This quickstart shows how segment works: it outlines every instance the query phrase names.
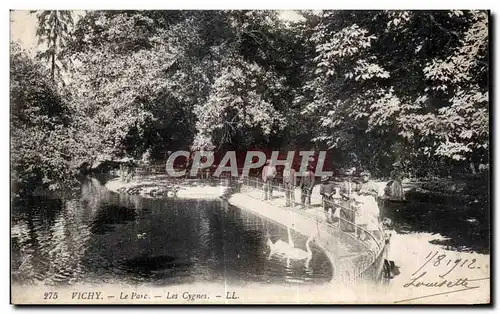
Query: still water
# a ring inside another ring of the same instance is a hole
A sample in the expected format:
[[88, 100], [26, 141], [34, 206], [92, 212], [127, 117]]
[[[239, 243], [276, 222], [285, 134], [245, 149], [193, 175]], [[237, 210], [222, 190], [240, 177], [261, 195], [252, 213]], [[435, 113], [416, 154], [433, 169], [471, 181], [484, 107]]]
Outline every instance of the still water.
[[[150, 199], [110, 192], [97, 179], [91, 178], [83, 184], [81, 194], [78, 199], [33, 199], [15, 204], [12, 210], [12, 280], [17, 283], [41, 283], [49, 285], [63, 285], [75, 283], [85, 283], [100, 284], [111, 283], [165, 285], [201, 282], [243, 284], [248, 283], [297, 284], [322, 284], [332, 279], [332, 267], [324, 254], [316, 246], [312, 246], [313, 255], [309, 265], [302, 261], [288, 262], [281, 257], [270, 255], [267, 244], [268, 234], [275, 242], [278, 238], [287, 241], [287, 230], [278, 225], [246, 211], [230, 206], [222, 200], [194, 200]], [[295, 233], [295, 243], [299, 246], [304, 246], [305, 240]]]

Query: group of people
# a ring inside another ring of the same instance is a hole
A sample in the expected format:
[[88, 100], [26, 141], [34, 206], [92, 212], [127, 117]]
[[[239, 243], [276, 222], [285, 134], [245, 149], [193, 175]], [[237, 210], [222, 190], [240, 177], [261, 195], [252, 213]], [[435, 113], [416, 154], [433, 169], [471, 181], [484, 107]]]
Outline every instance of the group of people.
[[321, 179], [320, 194], [322, 195], [323, 207], [329, 221], [333, 221], [334, 215], [341, 218], [339, 223], [342, 230], [349, 232], [354, 232], [357, 225], [371, 232], [378, 232], [378, 227], [380, 212], [377, 201], [379, 194], [379, 187], [370, 179], [372, 175], [367, 171], [362, 171], [360, 180], [354, 180], [353, 175], [356, 169], [352, 168], [345, 172], [346, 178], [339, 186], [331, 181], [329, 177], [324, 177]]
[[[297, 184], [297, 175], [296, 170], [291, 167], [290, 163], [286, 163], [284, 169], [282, 182], [285, 193], [286, 203], [287, 208], [295, 203], [295, 188]], [[304, 205], [310, 205], [311, 201], [311, 195], [315, 182], [315, 177], [312, 164], [310, 163], [307, 167], [306, 171], [300, 178], [299, 183], [299, 187], [301, 191], [301, 203]], [[264, 201], [272, 198], [273, 187], [277, 173], [276, 167], [272, 164], [271, 160], [267, 160], [262, 172], [262, 180], [264, 184]]]
[[[341, 218], [339, 223], [342, 230], [349, 232], [354, 232], [357, 226], [374, 233], [378, 232], [380, 212], [377, 200], [382, 195], [391, 200], [400, 200], [404, 199], [402, 184], [402, 169], [400, 161], [393, 164], [394, 169], [391, 173], [391, 179], [383, 191], [380, 191], [379, 186], [371, 180], [371, 174], [367, 171], [361, 172], [359, 180], [354, 178], [356, 168], [351, 168], [344, 172], [345, 177], [343, 181], [338, 178], [322, 177], [319, 193], [322, 197], [323, 208], [328, 221], [333, 221], [336, 217]], [[286, 206], [294, 205], [295, 201], [295, 188], [299, 179], [298, 186], [301, 192], [301, 203], [304, 208], [311, 204], [311, 196], [315, 181], [312, 163], [307, 167], [307, 171], [298, 178], [296, 170], [287, 163], [283, 175], [282, 182], [286, 200]], [[276, 167], [268, 159], [262, 171], [262, 179], [264, 183], [264, 200], [271, 199], [277, 173]]]

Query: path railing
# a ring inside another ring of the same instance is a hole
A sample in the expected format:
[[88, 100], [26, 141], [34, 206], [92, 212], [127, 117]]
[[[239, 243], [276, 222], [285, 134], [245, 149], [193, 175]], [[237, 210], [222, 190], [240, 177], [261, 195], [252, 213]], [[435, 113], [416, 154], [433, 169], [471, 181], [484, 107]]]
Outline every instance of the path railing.
[[[346, 204], [332, 200], [324, 200], [319, 194], [315, 194], [308, 190], [304, 195], [306, 200], [315, 196], [314, 199], [321, 198], [321, 206], [312, 206], [295, 201], [295, 196], [296, 186], [291, 189], [287, 191], [291, 193], [290, 202], [290, 209], [298, 212], [303, 215], [310, 216], [317, 221], [334, 228], [354, 239], [363, 245], [371, 249], [370, 245], [367, 242], [363, 237], [366, 237], [377, 246], [377, 253], [383, 246], [385, 240], [384, 233], [380, 223], [376, 223], [376, 230], [369, 231], [361, 225], [355, 223], [355, 218], [358, 210]], [[244, 186], [252, 188], [265, 194], [266, 189], [285, 193], [286, 195], [271, 199], [274, 200], [281, 198], [286, 198], [287, 189], [282, 184], [266, 183], [260, 178], [245, 177], [239, 180]], [[349, 216], [354, 218], [354, 222], [342, 217], [332, 217], [335, 212], [341, 213], [342, 211], [351, 213]], [[314, 215], [310, 212], [296, 209], [300, 206], [304, 206], [307, 208], [315, 208]], [[325, 205], [332, 206], [332, 214], [326, 213], [324, 209]], [[346, 225], [352, 228], [345, 228]], [[320, 215], [319, 211], [323, 212]], [[349, 229], [353, 231], [344, 230]]]
[[[321, 198], [320, 206], [310, 206], [309, 209], [316, 208], [313, 212], [301, 209], [304, 204], [295, 201], [294, 196], [297, 188], [295, 185], [291, 190], [292, 198], [290, 203], [291, 207], [284, 207], [289, 210], [314, 220], [326, 228], [339, 231], [357, 243], [365, 247], [370, 254], [361, 255], [355, 254], [338, 258], [337, 270], [339, 274], [339, 280], [345, 283], [354, 283], [364, 276], [365, 272], [376, 263], [385, 246], [385, 235], [380, 222], [376, 226], [376, 230], [369, 230], [353, 221], [338, 216], [336, 221], [327, 218], [332, 214], [326, 214], [323, 206], [328, 205], [333, 207], [332, 213], [344, 211], [351, 213], [350, 217], [356, 217], [357, 209], [352, 208], [346, 202], [330, 200], [323, 200], [319, 194], [309, 191], [305, 196], [311, 196], [311, 202], [316, 201]], [[253, 196], [248, 192], [248, 196], [261, 200], [264, 199], [264, 181], [259, 177], [245, 177], [239, 179], [241, 192], [245, 193], [242, 187], [253, 189], [263, 193], [259, 197]], [[272, 187], [274, 191], [285, 192], [287, 189], [281, 184], [274, 183], [268, 184], [267, 188]], [[279, 195], [281, 196], [271, 198], [272, 201], [287, 197], [286, 195]], [[353, 259], [359, 256], [361, 258], [353, 263]], [[345, 226], [350, 226], [350, 230], [346, 230]], [[283, 207], [276, 204], [275, 206]], [[323, 212], [320, 215], [319, 211]]]

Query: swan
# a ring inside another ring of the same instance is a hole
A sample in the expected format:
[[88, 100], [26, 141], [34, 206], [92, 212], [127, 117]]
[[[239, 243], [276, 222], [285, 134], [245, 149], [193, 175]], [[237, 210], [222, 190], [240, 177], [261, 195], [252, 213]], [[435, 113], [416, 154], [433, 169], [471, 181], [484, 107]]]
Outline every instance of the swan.
[[289, 243], [285, 242], [280, 239], [274, 243], [271, 240], [268, 236], [268, 244], [270, 248], [270, 257], [274, 254], [283, 256], [290, 260], [295, 260], [312, 259], [312, 251], [310, 247], [310, 243], [313, 239], [312, 235], [307, 239], [306, 246], [306, 251], [295, 247], [291, 234], [290, 228], [287, 227]]

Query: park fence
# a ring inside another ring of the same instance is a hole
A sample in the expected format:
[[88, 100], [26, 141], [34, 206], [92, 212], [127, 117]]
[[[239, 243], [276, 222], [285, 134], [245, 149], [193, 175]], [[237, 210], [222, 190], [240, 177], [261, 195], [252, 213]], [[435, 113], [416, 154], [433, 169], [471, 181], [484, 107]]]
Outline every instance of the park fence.
[[[282, 198], [286, 198], [286, 191], [292, 195], [290, 202], [290, 210], [296, 210], [302, 214], [314, 217], [314, 219], [319, 220], [323, 223], [327, 223], [332, 226], [353, 237], [359, 239], [362, 243], [366, 243], [365, 237], [368, 237], [378, 248], [382, 247], [384, 239], [384, 233], [380, 223], [377, 226], [376, 230], [368, 231], [364, 226], [341, 217], [335, 217], [335, 219], [329, 219], [333, 214], [327, 213], [323, 208], [328, 207], [333, 208], [332, 213], [349, 212], [351, 217], [356, 217], [359, 210], [350, 206], [345, 202], [333, 200], [329, 200], [322, 198], [319, 194], [315, 194], [311, 191], [305, 192], [305, 199], [316, 199], [321, 198], [321, 206], [311, 206], [306, 203], [297, 202], [295, 199], [295, 187], [288, 191], [286, 187], [282, 184], [269, 184], [266, 188], [266, 183], [259, 178], [246, 177], [241, 180], [241, 184], [261, 192], [264, 199], [265, 189], [271, 187], [273, 191], [281, 192], [285, 194], [272, 199]], [[309, 211], [299, 210], [303, 207], [316, 210], [314, 212]], [[351, 226], [346, 228], [346, 225]], [[348, 229], [351, 231], [344, 231]]]
[[[376, 264], [380, 261], [381, 255], [385, 247], [386, 241], [385, 233], [380, 222], [376, 225], [376, 230], [368, 230], [365, 226], [339, 216], [338, 214], [334, 219], [332, 214], [324, 210], [325, 206], [333, 208], [332, 213], [350, 212], [352, 217], [356, 217], [358, 209], [353, 208], [347, 204], [347, 202], [323, 199], [318, 193], [314, 194], [311, 190], [304, 196], [309, 197], [316, 202], [321, 198], [320, 206], [309, 206], [295, 200], [294, 195], [297, 187], [293, 186], [291, 193], [292, 197], [290, 201], [290, 206], [285, 207], [287, 210], [294, 211], [299, 214], [314, 220], [317, 224], [319, 229], [326, 231], [318, 234], [322, 243], [325, 243], [327, 250], [329, 245], [333, 246], [338, 245], [335, 241], [341, 241], [345, 243], [350, 243], [354, 247], [364, 247], [358, 253], [353, 256], [338, 257], [335, 264], [338, 279], [344, 283], [350, 284], [358, 281], [362, 279], [367, 279], [368, 268], [377, 268]], [[283, 185], [275, 182], [266, 184], [260, 177], [245, 177], [239, 179], [239, 191], [252, 197], [261, 200], [265, 199], [265, 190], [271, 187], [275, 191], [284, 193], [285, 194], [277, 193], [279, 196], [271, 198], [273, 202], [282, 207], [283, 200], [286, 196], [287, 188]], [[380, 273], [380, 269], [372, 271], [375, 277]], [[251, 193], [251, 191], [258, 191], [259, 193]]]

